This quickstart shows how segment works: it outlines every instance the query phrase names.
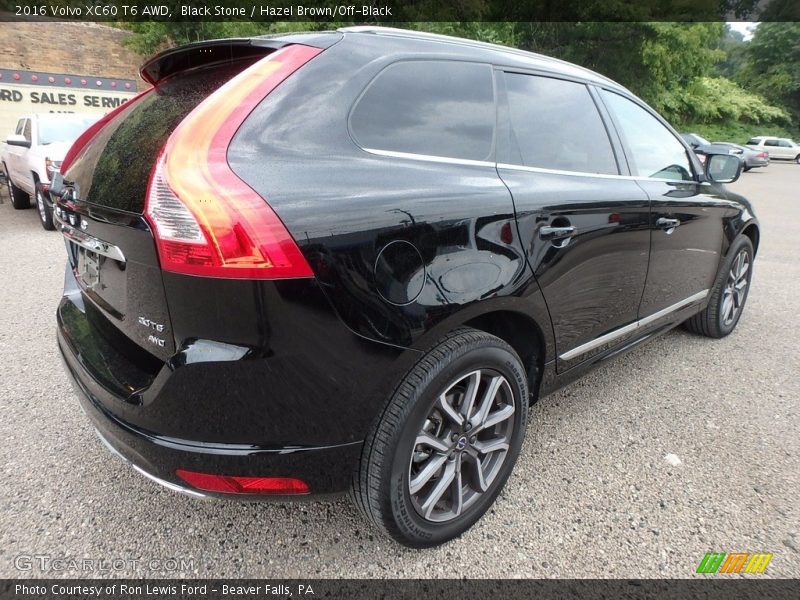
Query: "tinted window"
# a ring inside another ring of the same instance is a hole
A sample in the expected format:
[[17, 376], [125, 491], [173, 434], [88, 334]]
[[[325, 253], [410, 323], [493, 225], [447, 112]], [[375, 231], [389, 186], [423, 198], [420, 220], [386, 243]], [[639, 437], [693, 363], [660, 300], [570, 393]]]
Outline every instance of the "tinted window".
[[351, 115], [351, 131], [357, 143], [363, 148], [476, 160], [487, 160], [491, 156], [495, 116], [492, 71], [489, 65], [439, 61], [410, 61], [393, 64], [380, 73], [358, 101]]
[[243, 68], [244, 64], [233, 64], [219, 67], [195, 70], [168, 78], [129, 107], [125, 108], [100, 131], [70, 167], [67, 174], [68, 179], [78, 182], [82, 190], [82, 199], [92, 203], [139, 213], [143, 211], [149, 175], [160, 151], [172, 131], [206, 97]]
[[512, 129], [512, 144], [516, 141], [522, 164], [526, 166], [593, 173], [619, 174], [610, 141], [598, 111], [585, 85], [573, 82], [550, 78], [520, 74], [506, 73], [505, 77]]
[[757, 145], [761, 142], [760, 138], [752, 138], [745, 144], [750, 145]]
[[693, 172], [685, 148], [679, 141], [662, 123], [646, 110], [637, 104], [617, 94], [604, 91], [603, 95], [608, 108], [615, 116], [630, 153], [628, 157], [632, 173], [637, 176], [653, 178], [684, 180], [693, 180]]
[[773, 147], [778, 146], [778, 144], [777, 140], [765, 140], [764, 145]]

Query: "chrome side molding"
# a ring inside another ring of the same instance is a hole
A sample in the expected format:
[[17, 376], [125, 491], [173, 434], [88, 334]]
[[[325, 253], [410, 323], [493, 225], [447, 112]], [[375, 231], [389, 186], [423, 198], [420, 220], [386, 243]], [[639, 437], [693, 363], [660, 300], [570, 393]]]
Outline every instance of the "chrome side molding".
[[644, 327], [670, 314], [706, 298], [710, 290], [706, 289], [643, 318], [605, 334], [564, 353], [558, 356], [563, 360], [570, 360], [603, 345], [623, 336], [639, 328]]
[[59, 222], [61, 232], [66, 239], [88, 250], [120, 262], [125, 262], [125, 258], [119, 247], [94, 237], [67, 224], [62, 221]]

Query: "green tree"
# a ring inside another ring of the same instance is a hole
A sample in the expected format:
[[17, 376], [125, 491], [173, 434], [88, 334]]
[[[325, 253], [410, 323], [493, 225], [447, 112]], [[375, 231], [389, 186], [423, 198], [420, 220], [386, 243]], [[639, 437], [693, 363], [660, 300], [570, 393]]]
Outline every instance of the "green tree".
[[800, 22], [767, 22], [759, 24], [747, 47], [745, 64], [737, 80], [744, 86], [755, 91], [773, 102], [786, 106], [793, 115], [795, 123], [800, 119]]

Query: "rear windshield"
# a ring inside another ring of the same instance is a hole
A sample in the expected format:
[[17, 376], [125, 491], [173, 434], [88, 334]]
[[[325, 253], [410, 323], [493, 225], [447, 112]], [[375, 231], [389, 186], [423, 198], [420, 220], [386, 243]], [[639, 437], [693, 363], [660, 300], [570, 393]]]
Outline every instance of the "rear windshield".
[[97, 115], [55, 115], [51, 117], [40, 118], [38, 126], [38, 136], [40, 145], [47, 145], [52, 143], [61, 142], [71, 143], [75, 141], [80, 134], [99, 118]]
[[64, 177], [78, 184], [81, 199], [91, 203], [139, 214], [143, 212], [149, 175], [161, 149], [172, 131], [199, 103], [233, 76], [251, 64], [254, 58], [219, 67], [205, 68], [170, 77], [119, 114], [99, 132]]

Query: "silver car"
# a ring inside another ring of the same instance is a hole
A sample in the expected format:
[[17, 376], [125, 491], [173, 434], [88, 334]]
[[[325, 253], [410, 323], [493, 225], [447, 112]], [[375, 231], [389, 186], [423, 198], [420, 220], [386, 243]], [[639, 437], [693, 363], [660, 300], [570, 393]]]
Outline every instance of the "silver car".
[[748, 147], [737, 144], [726, 142], [714, 142], [713, 146], [727, 148], [731, 154], [739, 155], [744, 163], [744, 170], [748, 171], [753, 168], [760, 167], [765, 167], [769, 165], [770, 157], [766, 151]]
[[757, 136], [750, 139], [746, 145], [753, 149], [762, 150], [768, 153], [770, 159], [780, 159], [793, 160], [800, 165], [800, 145], [787, 138], [781, 138], [769, 136]]

